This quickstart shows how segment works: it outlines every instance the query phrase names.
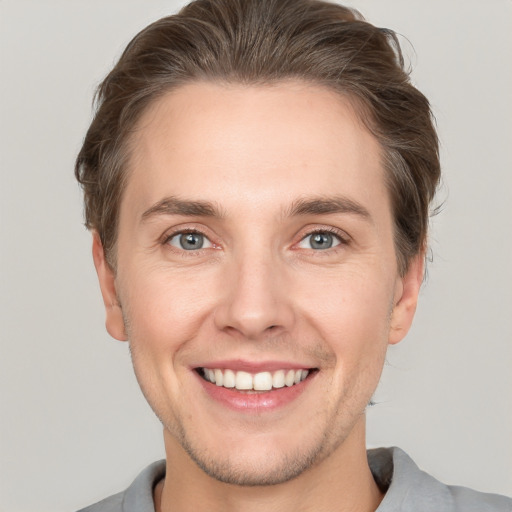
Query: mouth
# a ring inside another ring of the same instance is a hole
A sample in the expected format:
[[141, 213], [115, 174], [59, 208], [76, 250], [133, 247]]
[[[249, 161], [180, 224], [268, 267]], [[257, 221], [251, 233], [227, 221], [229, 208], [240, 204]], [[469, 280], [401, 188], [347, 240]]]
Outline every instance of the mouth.
[[274, 368], [253, 368], [249, 365], [241, 365], [245, 369], [209, 367], [195, 367], [195, 373], [207, 396], [219, 405], [243, 414], [260, 413], [273, 411], [296, 401], [312, 383], [319, 372], [319, 368], [281, 368], [274, 366]]
[[203, 368], [196, 368], [197, 373], [206, 381], [220, 387], [245, 392], [266, 392], [279, 389], [292, 387], [297, 385], [304, 381], [309, 375], [317, 370], [313, 368], [283, 369], [253, 373], [229, 369], [213, 368]]

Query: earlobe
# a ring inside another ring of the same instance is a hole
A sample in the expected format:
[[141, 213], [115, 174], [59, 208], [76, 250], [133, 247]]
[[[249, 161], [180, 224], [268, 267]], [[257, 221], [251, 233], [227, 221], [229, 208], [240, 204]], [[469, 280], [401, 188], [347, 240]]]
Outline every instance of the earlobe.
[[94, 263], [98, 277], [106, 313], [106, 328], [109, 334], [114, 338], [120, 341], [127, 341], [127, 338], [121, 306], [119, 303], [116, 289], [115, 274], [106, 260], [104, 249], [97, 231], [93, 231], [93, 238], [92, 251]]
[[405, 336], [411, 327], [416, 309], [419, 293], [423, 279], [424, 271], [424, 253], [423, 251], [411, 260], [407, 271], [405, 275], [397, 279], [394, 301], [394, 306], [391, 315], [389, 342], [391, 344], [395, 344], [401, 341]]

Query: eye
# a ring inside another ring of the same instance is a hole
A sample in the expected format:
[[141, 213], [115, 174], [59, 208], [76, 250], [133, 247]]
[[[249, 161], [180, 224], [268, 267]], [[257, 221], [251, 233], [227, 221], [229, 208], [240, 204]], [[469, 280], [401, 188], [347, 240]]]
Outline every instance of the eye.
[[303, 238], [298, 245], [301, 248], [305, 249], [322, 250], [326, 250], [339, 245], [342, 243], [340, 237], [334, 234], [327, 231], [319, 231], [310, 234]]
[[170, 245], [187, 251], [192, 251], [212, 247], [212, 243], [208, 239], [206, 236], [201, 233], [197, 232], [187, 232], [185, 233], [178, 233], [168, 238], [166, 242]]

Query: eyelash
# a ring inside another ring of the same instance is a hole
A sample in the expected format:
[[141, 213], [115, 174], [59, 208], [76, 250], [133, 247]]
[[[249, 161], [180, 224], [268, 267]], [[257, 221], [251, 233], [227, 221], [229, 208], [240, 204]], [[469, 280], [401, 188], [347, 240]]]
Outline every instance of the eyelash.
[[319, 227], [307, 232], [300, 238], [299, 243], [307, 238], [315, 235], [316, 234], [329, 234], [335, 237], [339, 241], [338, 245], [328, 249], [312, 251], [318, 254], [335, 251], [339, 248], [349, 245], [350, 241], [349, 237], [343, 232], [333, 227], [325, 227]]
[[[211, 241], [207, 234], [203, 231], [197, 228], [183, 228], [164, 235], [161, 242], [162, 245], [166, 245], [173, 250], [180, 253], [200, 253], [204, 250], [218, 247], [215, 243]], [[336, 246], [322, 250], [315, 250], [311, 249], [311, 251], [320, 255], [327, 252], [331, 253], [345, 246], [349, 245], [350, 241], [348, 235], [333, 227], [326, 227], [328, 226], [307, 231], [303, 234], [298, 242], [293, 244], [295, 245], [316, 234], [329, 234], [335, 237], [340, 243]], [[212, 245], [212, 247], [203, 249], [191, 250], [192, 251], [181, 250], [171, 246], [169, 242], [175, 237], [179, 235], [185, 235], [188, 234], [196, 234], [201, 235], [207, 239]]]
[[[168, 245], [171, 240], [175, 237], [179, 235], [194, 234], [201, 235], [211, 242], [214, 247], [215, 245], [210, 239], [207, 234], [200, 229], [196, 228], [182, 228], [184, 229], [179, 229], [170, 233], [166, 233], [162, 238], [161, 243], [163, 245]], [[194, 252], [193, 250], [189, 252]]]

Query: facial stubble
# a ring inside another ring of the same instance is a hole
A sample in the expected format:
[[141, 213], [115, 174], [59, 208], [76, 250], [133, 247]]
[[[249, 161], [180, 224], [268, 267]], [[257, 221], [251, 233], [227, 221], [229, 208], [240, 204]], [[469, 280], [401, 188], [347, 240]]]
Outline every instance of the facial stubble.
[[[207, 475], [220, 482], [233, 485], [250, 487], [279, 485], [292, 480], [319, 465], [341, 446], [352, 431], [358, 420], [365, 415], [366, 407], [370, 401], [371, 395], [358, 406], [358, 383], [343, 393], [336, 404], [328, 403], [322, 411], [316, 414], [316, 418], [325, 418], [314, 432], [322, 432], [308, 443], [309, 447], [298, 441], [297, 447], [287, 453], [281, 454], [279, 461], [266, 465], [245, 462], [230, 456], [223, 458], [199, 446], [196, 436], [185, 428], [182, 419], [175, 415], [171, 418], [166, 418], [164, 413], [155, 406], [143, 380], [138, 375], [137, 353], [142, 347], [133, 348], [131, 324], [126, 309], [122, 309], [124, 324], [129, 340], [130, 353], [135, 373], [143, 394], [165, 429], [177, 442], [193, 462]], [[313, 352], [317, 357], [330, 365], [335, 365], [336, 356], [318, 343]], [[254, 440], [254, 449], [258, 450], [259, 440]], [[391, 303], [390, 318], [393, 307]]]

